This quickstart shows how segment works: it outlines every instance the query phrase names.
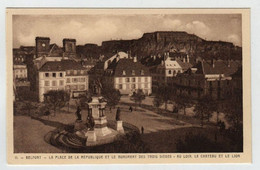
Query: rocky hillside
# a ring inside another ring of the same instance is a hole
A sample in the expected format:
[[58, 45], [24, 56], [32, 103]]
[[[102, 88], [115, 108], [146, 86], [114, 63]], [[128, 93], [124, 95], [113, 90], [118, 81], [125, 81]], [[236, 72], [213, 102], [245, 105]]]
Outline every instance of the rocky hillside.
[[103, 55], [108, 56], [117, 51], [131, 51], [131, 55], [136, 55], [139, 59], [147, 57], [153, 55], [164, 54], [165, 52], [172, 51], [183, 52], [188, 53], [191, 57], [195, 58], [200, 57], [204, 59], [213, 59], [211, 58], [227, 60], [228, 59], [238, 60], [242, 60], [242, 48], [235, 46], [230, 42], [216, 41], [207, 41], [193, 34], [189, 34], [185, 32], [155, 32], [151, 33], [145, 33], [141, 38], [133, 40], [118, 40], [104, 41], [101, 46], [93, 45], [89, 45], [81, 46], [77, 48], [78, 52], [82, 53], [86, 57], [98, 57], [102, 54]]

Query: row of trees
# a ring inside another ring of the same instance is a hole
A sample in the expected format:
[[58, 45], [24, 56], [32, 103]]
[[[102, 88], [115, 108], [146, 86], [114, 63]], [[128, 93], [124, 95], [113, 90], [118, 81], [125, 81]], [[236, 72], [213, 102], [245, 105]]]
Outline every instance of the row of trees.
[[175, 95], [174, 89], [168, 86], [161, 86], [157, 89], [157, 93], [155, 93], [155, 96], [153, 102], [154, 106], [158, 109], [164, 104], [164, 109], [167, 110], [168, 104], [169, 101], [173, 101], [175, 103], [175, 107], [176, 107], [179, 109], [183, 109], [184, 113], [185, 116], [186, 114], [186, 108], [192, 106], [192, 101], [188, 96], [183, 94], [184, 95]]
[[201, 124], [203, 125], [204, 120], [205, 120], [209, 121], [214, 111], [215, 112], [217, 113], [217, 123], [218, 121], [218, 116], [220, 111], [224, 112], [226, 117], [231, 125], [233, 126], [231, 127], [241, 127], [243, 113], [242, 112], [242, 95], [238, 94], [237, 94], [230, 96], [226, 96], [224, 101], [221, 101], [213, 100], [211, 96], [207, 95], [202, 96], [200, 99], [196, 100], [192, 100], [188, 95], [182, 94], [175, 94], [174, 89], [168, 86], [162, 86], [158, 88], [158, 89], [153, 101], [154, 106], [159, 110], [159, 109], [164, 103], [164, 109], [167, 110], [167, 105], [171, 100], [175, 105], [174, 109], [178, 112], [179, 109], [183, 109], [184, 115], [186, 115], [186, 108], [194, 106], [195, 116], [201, 120]]

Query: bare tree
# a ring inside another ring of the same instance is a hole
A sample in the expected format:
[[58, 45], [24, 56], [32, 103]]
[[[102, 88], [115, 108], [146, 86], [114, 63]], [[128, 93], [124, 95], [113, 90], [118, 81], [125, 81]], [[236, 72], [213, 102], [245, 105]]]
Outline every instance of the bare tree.
[[176, 104], [179, 109], [183, 109], [184, 113], [185, 116], [186, 114], [186, 108], [191, 107], [192, 105], [192, 101], [189, 96], [188, 96], [184, 94], [180, 95], [177, 95], [174, 100]]
[[158, 87], [157, 92], [155, 96], [155, 98], [159, 99], [157, 100], [162, 100], [164, 102], [165, 106], [165, 110], [167, 110], [167, 106], [168, 102], [171, 98], [172, 92], [172, 90], [169, 86], [166, 85]]
[[209, 120], [211, 116], [213, 111], [212, 112], [212, 107], [211, 98], [208, 96], [204, 96], [198, 100], [195, 106], [195, 109], [194, 110], [196, 114], [196, 117], [199, 117], [201, 121], [201, 125], [202, 127], [204, 123], [204, 119], [207, 119], [209, 122]]
[[[138, 89], [137, 92], [134, 92], [130, 99], [134, 101], [136, 104], [137, 105], [138, 103], [140, 107], [142, 102], [145, 98], [145, 95], [141, 89]], [[135, 109], [136, 111], [136, 107], [135, 105]]]
[[161, 99], [155, 97], [153, 100], [153, 103], [156, 108], [157, 108], [157, 112], [159, 112], [159, 108], [163, 103]]
[[114, 86], [111, 81], [107, 80], [106, 78], [101, 78], [103, 79], [99, 81], [100, 83], [99, 87], [101, 88], [101, 94], [105, 99], [107, 101], [107, 105], [111, 108], [111, 107], [115, 107], [119, 102], [121, 97], [120, 91], [114, 88]]

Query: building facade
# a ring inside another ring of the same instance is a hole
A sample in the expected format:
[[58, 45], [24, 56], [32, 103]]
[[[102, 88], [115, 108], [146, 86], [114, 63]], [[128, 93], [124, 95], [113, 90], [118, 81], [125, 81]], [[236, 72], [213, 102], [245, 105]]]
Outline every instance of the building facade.
[[131, 95], [132, 93], [138, 91], [136, 90], [141, 89], [146, 95], [150, 95], [152, 92], [152, 76], [151, 76], [148, 68], [143, 65], [139, 62], [138, 62], [136, 57], [130, 58], [121, 58], [121, 59], [118, 57], [113, 60], [105, 71], [105, 75], [106, 77], [110, 77], [113, 82], [115, 89], [119, 90], [121, 94], [127, 95]]
[[48, 93], [48, 91], [53, 90], [64, 90], [70, 93], [70, 95], [73, 99], [80, 96], [78, 95], [85, 94], [88, 89], [88, 74], [86, 69], [78, 62], [76, 62], [72, 60], [63, 60], [61, 61], [53, 61], [47, 62], [40, 68], [39, 72], [38, 81], [39, 97], [39, 101], [42, 102], [44, 101], [44, 95]]
[[185, 55], [182, 53], [165, 53], [164, 57], [165, 58], [161, 60], [161, 64], [158, 64], [160, 65], [150, 67], [150, 71], [152, 76], [153, 83], [152, 81], [154, 91], [155, 89], [162, 85], [169, 84], [169, 83], [173, 77], [176, 77], [178, 73], [182, 73], [189, 69], [192, 65], [189, 62], [189, 57], [186, 53]]
[[23, 63], [14, 63], [13, 68], [13, 75], [15, 79], [27, 79], [27, 66]]
[[179, 74], [175, 77], [172, 78], [170, 84], [175, 90], [176, 95], [180, 95], [184, 94], [194, 99], [198, 99], [206, 95], [210, 96], [214, 99], [219, 100], [223, 99], [227, 96], [232, 94], [232, 77], [231, 75], [235, 73], [239, 67], [239, 63], [235, 61], [229, 61], [215, 60], [217, 61], [211, 60], [213, 61], [200, 61], [193, 67], [189, 69], [183, 74]]

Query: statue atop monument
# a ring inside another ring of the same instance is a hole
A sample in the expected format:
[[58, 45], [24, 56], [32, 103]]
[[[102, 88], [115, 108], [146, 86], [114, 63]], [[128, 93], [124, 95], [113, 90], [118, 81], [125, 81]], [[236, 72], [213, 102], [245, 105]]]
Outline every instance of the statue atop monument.
[[95, 80], [93, 84], [93, 86], [92, 91], [94, 95], [96, 95], [100, 96], [101, 94], [101, 87], [99, 86], [101, 86], [99, 82], [98, 84], [98, 80]]

